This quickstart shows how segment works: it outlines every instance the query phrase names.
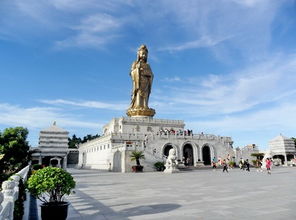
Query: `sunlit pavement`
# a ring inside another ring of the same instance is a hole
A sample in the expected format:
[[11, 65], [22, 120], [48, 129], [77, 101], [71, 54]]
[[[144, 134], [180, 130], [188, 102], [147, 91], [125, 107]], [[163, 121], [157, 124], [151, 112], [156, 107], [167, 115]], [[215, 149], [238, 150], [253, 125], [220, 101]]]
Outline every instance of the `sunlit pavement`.
[[174, 219], [178, 220], [215, 219], [296, 219], [296, 167], [284, 167], [280, 168], [273, 168], [271, 176], [264, 172], [257, 172], [255, 168], [248, 172], [237, 169], [230, 170], [229, 173], [224, 173], [220, 170], [215, 171], [209, 170], [203, 170], [185, 171], [180, 173], [166, 174], [160, 172], [134, 173], [119, 173], [105, 172], [94, 170], [84, 170], [68, 169], [73, 175], [77, 183], [76, 194], [72, 195], [68, 198], [71, 203], [69, 211], [68, 219], [121, 220], [125, 220], [130, 219], [135, 220]]

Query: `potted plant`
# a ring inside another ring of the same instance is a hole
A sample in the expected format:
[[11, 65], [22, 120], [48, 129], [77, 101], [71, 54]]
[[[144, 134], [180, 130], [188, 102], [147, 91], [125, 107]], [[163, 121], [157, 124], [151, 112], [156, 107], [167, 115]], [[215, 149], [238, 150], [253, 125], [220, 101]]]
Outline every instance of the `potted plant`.
[[236, 167], [236, 163], [234, 161], [230, 161], [229, 164], [230, 167], [232, 168]]
[[42, 220], [63, 220], [67, 218], [68, 209], [69, 203], [63, 200], [64, 195], [69, 195], [74, 187], [75, 189], [75, 182], [71, 174], [64, 170], [60, 168], [52, 167], [46, 167], [38, 170], [28, 179], [27, 184], [27, 188], [31, 194], [43, 202], [41, 205], [41, 216]]
[[164, 162], [159, 161], [155, 163], [154, 162], [154, 166], [156, 170], [157, 171], [164, 171], [165, 168], [164, 163]]
[[135, 172], [142, 172], [143, 170], [143, 166], [141, 166], [140, 161], [140, 159], [145, 159], [145, 157], [142, 151], [138, 151], [134, 150], [136, 151], [132, 151], [130, 156], [131, 160], [132, 161], [136, 160], [136, 166], [132, 166], [132, 171]]

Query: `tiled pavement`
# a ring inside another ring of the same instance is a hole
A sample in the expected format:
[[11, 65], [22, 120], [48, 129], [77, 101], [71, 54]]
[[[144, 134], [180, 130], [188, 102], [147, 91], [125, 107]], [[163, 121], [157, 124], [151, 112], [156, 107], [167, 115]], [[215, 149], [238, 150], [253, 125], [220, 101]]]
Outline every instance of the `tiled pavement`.
[[220, 219], [250, 219], [254, 220], [259, 219], [296, 219], [296, 167], [284, 167], [280, 168], [274, 168], [270, 176], [266, 173], [256, 172], [255, 168], [248, 172], [236, 169], [232, 170], [228, 173], [224, 173], [220, 170], [215, 171], [209, 170], [198, 170], [183, 172], [172, 174], [166, 174], [158, 172], [136, 173], [121, 173], [103, 172], [95, 170], [83, 170], [69, 169], [77, 182], [76, 193], [67, 198], [71, 203], [69, 211], [68, 219], [73, 220], [83, 219], [90, 220], [153, 220], [168, 219], [173, 220]]

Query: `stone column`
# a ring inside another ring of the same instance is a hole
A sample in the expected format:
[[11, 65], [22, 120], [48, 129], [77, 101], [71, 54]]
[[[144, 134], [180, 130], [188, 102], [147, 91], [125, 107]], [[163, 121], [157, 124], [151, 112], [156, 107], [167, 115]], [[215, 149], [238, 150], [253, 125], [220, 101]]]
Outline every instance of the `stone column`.
[[63, 164], [62, 168], [65, 169], [67, 169], [67, 154], [63, 159]]
[[125, 147], [121, 153], [121, 172], [124, 173], [126, 172], [127, 167], [125, 166], [127, 166], [125, 162], [126, 162], [126, 156], [127, 152], [129, 152]]
[[284, 156], [285, 160], [284, 165], [288, 166], [286, 165], [288, 165], [287, 160], [287, 155], [285, 153]]
[[[215, 156], [215, 150], [213, 146], [209, 146], [210, 150], [210, 154], [211, 160], [212, 161]], [[231, 162], [231, 157], [230, 160]]]
[[197, 161], [201, 161], [200, 147], [201, 146], [197, 146]]
[[203, 161], [202, 152], [202, 145], [199, 149], [200, 159], [199, 157], [200, 161]]
[[40, 161], [38, 163], [40, 164], [38, 165], [42, 165], [42, 158], [40, 153], [38, 160]]
[[197, 163], [199, 158], [198, 155], [198, 147], [196, 146], [194, 146], [193, 151], [193, 155], [194, 161], [193, 162], [193, 166], [196, 166]]

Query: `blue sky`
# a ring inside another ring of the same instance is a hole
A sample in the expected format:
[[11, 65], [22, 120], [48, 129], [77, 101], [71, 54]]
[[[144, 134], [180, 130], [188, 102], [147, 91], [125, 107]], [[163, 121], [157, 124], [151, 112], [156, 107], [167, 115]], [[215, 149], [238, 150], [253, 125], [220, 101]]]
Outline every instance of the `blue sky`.
[[263, 150], [267, 147], [268, 141], [280, 133], [289, 137], [296, 136], [295, 125], [296, 99], [296, 2], [291, 0], [214, 0], [210, 1], [200, 0], [179, 1], [175, 0], [144, 1], [112, 0], [107, 1], [91, 0], [78, 1], [72, 0], [0, 0], [0, 93], [0, 131], [7, 127], [24, 126], [29, 129], [29, 141], [32, 146], [37, 146], [39, 130], [48, 127], [55, 121], [60, 126], [79, 136], [100, 133], [102, 126], [114, 117], [124, 116], [130, 101], [131, 83], [129, 72], [131, 64], [136, 58], [137, 48], [142, 44], [146, 44], [149, 50], [149, 62], [155, 75], [149, 106], [157, 110], [154, 118], [160, 118], [184, 120], [187, 128], [197, 133], [201, 132], [233, 137], [235, 147], [255, 143]]

